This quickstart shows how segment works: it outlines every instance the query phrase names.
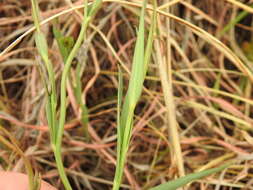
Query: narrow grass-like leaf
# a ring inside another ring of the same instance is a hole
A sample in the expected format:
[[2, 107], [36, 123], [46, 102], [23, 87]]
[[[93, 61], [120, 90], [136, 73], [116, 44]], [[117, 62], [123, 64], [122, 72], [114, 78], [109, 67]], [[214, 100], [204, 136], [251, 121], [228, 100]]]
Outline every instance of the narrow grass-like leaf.
[[[217, 77], [214, 84], [213, 89], [218, 90], [220, 89], [221, 79], [222, 76], [220, 72], [219, 74], [218, 72]], [[219, 108], [219, 105], [217, 103], [213, 103], [214, 108], [217, 109]], [[217, 93], [213, 93], [213, 95], [215, 98], [218, 94]]]
[[182, 177], [172, 181], [162, 184], [150, 189], [151, 190], [176, 190], [181, 187], [182, 187], [190, 182], [194, 181], [212, 174], [215, 173], [219, 172], [223, 170], [229, 166], [231, 164], [226, 164], [222, 166], [216, 168], [210, 169], [196, 173], [190, 174], [186, 176]]
[[[39, 20], [39, 6], [37, 1], [35, 0], [31, 0], [32, 6], [32, 14], [36, 30], [35, 35], [35, 42], [39, 53], [46, 67], [49, 80], [49, 84], [46, 83], [47, 79], [47, 77], [42, 74], [43, 72], [41, 72], [41, 76], [43, 79], [47, 93], [47, 99], [46, 112], [50, 130], [50, 135], [51, 143], [52, 145], [55, 141], [56, 132], [55, 134], [56, 120], [56, 106], [57, 106], [55, 81], [55, 77], [52, 63], [50, 61], [48, 55], [48, 48], [46, 38], [42, 32], [41, 32]], [[33, 172], [32, 174], [29, 174], [29, 183], [31, 183], [31, 189], [38, 189], [40, 185], [38, 182], [38, 176], [33, 176]], [[40, 66], [40, 71], [43, 71], [44, 67]]]
[[54, 134], [56, 134], [54, 125], [53, 122], [54, 124], [52, 113], [53, 115], [51, 107], [50, 98], [48, 98], [46, 105], [46, 112], [47, 120], [50, 132], [50, 139], [52, 142], [50, 143], [54, 143], [56, 135]]
[[86, 64], [84, 63], [78, 63], [77, 66], [75, 74], [76, 72], [76, 80], [74, 90], [75, 96], [78, 104], [81, 105], [82, 103], [82, 89], [81, 74], [81, 64]]
[[117, 159], [121, 158], [120, 157], [121, 150], [122, 146], [121, 148], [121, 143], [123, 139], [122, 140], [121, 128], [120, 130], [121, 124], [121, 109], [123, 98], [123, 75], [122, 70], [120, 66], [118, 66], [118, 80], [119, 82], [118, 87], [117, 104]]
[[85, 104], [81, 104], [81, 120], [80, 120], [82, 125], [82, 129], [85, 137], [87, 141], [88, 140], [89, 140], [90, 137], [89, 136], [88, 128], [89, 116], [89, 112], [87, 106]]
[[76, 81], [74, 87], [74, 92], [77, 102], [81, 109], [81, 120], [82, 127], [80, 128], [80, 132], [85, 135], [86, 140], [88, 140], [90, 139], [88, 131], [88, 129], [89, 115], [88, 117], [89, 111], [85, 101], [82, 98], [82, 72], [85, 67], [86, 63], [85, 60], [81, 62], [79, 62], [77, 63], [76, 72], [75, 70], [76, 76]]
[[43, 33], [38, 31], [35, 34], [35, 40], [37, 48], [43, 60], [47, 60], [48, 58], [48, 48], [46, 39]]
[[146, 75], [148, 68], [148, 64], [150, 61], [150, 57], [151, 59], [153, 44], [155, 34], [156, 36], [157, 22], [157, 14], [156, 7], [157, 9], [157, 4], [156, 0], [151, 1], [153, 2], [153, 10], [154, 10], [153, 12], [151, 25], [149, 31], [150, 29], [149, 34], [145, 51], [144, 63], [144, 67], [143, 78], [147, 77], [146, 76]]
[[39, 17], [39, 6], [37, 1], [35, 0], [31, 0], [32, 8], [32, 16], [35, 27], [38, 32], [40, 32], [39, 21], [40, 20]]
[[[47, 70], [47, 73], [49, 77], [49, 81], [47, 81], [47, 79], [42, 79], [48, 83], [44, 85], [47, 90], [47, 97], [48, 95], [46, 109], [47, 118], [50, 129], [50, 135], [51, 139], [54, 143], [55, 140], [56, 132], [55, 126], [56, 128], [56, 107], [57, 101], [56, 94], [55, 79], [54, 72], [52, 64], [48, 56], [48, 47], [46, 39], [43, 33], [37, 27], [37, 30], [35, 34], [35, 40], [36, 46], [45, 66]], [[42, 75], [41, 78], [46, 78], [46, 77]], [[40, 69], [43, 70], [43, 68]]]
[[[145, 32], [145, 24], [144, 20], [145, 16], [145, 11], [147, 4], [147, 0], [143, 1], [140, 17], [139, 25], [135, 47], [133, 60], [131, 74], [128, 88], [125, 99], [123, 105], [122, 110], [120, 110], [120, 106], [122, 101], [122, 90], [120, 87], [118, 94], [118, 110], [117, 148], [117, 160], [116, 171], [115, 175], [114, 180], [113, 190], [118, 190], [120, 186], [123, 174], [124, 166], [131, 137], [132, 130], [133, 124], [134, 111], [137, 103], [140, 97], [142, 92], [143, 84], [146, 74], [151, 54], [153, 38], [154, 38], [155, 22], [155, 18], [154, 14], [153, 17], [150, 29], [149, 34], [147, 45], [145, 50], [144, 40]], [[123, 74], [119, 70], [119, 75]], [[123, 79], [119, 76], [119, 80]], [[123, 83], [120, 80], [119, 84]]]
[[[232, 28], [243, 19], [249, 14], [249, 12], [245, 10], [241, 12], [232, 20], [224, 27], [220, 33], [220, 36], [218, 37], [221, 37]], [[253, 8], [253, 5], [251, 5], [249, 6]]]
[[93, 2], [93, 4], [91, 8], [88, 12], [88, 16], [89, 16], [91, 20], [93, 16], [94, 18], [95, 15], [102, 5], [102, 0], [95, 0], [97, 1]]
[[118, 145], [117, 149], [118, 153], [116, 171], [114, 181], [113, 190], [118, 190], [120, 186], [123, 174], [123, 171], [130, 139], [130, 135], [132, 126], [134, 111], [137, 102], [142, 90], [142, 84], [144, 73], [143, 75], [144, 57], [144, 22], [145, 10], [147, 1], [145, 0], [142, 7], [139, 26], [135, 48], [134, 53], [131, 75], [127, 92], [120, 117], [120, 127], [118, 124]]

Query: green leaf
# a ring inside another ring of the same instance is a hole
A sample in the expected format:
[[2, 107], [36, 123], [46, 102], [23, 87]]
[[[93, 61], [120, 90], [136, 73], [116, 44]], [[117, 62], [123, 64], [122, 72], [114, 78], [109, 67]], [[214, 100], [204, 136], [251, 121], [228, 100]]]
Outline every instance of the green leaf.
[[53, 26], [53, 32], [54, 36], [56, 39], [60, 52], [64, 62], [65, 63], [68, 57], [68, 56], [72, 49], [74, 45], [74, 41], [73, 37], [66, 37], [61, 33], [62, 32], [55, 27], [57, 26]]
[[38, 50], [40, 54], [43, 59], [44, 60], [48, 60], [48, 48], [46, 39], [43, 33], [41, 32], [36, 31], [35, 36], [35, 42]]
[[215, 173], [219, 172], [223, 170], [228, 167], [231, 163], [230, 163], [219, 167], [202, 171], [197, 173], [190, 174], [188, 175], [175, 180], [162, 184], [150, 189], [151, 190], [176, 190], [178, 188], [182, 187], [190, 182], [194, 181], [212, 174]]
[[120, 186], [123, 174], [124, 166], [131, 137], [132, 133], [134, 115], [134, 111], [137, 103], [141, 95], [144, 81], [148, 67], [148, 63], [150, 59], [155, 28], [155, 22], [156, 16], [154, 11], [153, 18], [151, 23], [147, 45], [145, 50], [145, 19], [145, 11], [147, 4], [147, 0], [144, 0], [141, 11], [136, 43], [135, 46], [133, 59], [132, 64], [131, 74], [128, 88], [123, 105], [121, 110], [123, 84], [122, 83], [122, 74], [119, 68], [119, 81], [118, 102], [117, 141], [117, 162], [116, 171], [115, 175], [114, 180], [113, 190], [118, 190]]
[[87, 107], [84, 103], [81, 107], [81, 112], [82, 110], [81, 117], [81, 121], [82, 127], [84, 134], [84, 135], [88, 141], [89, 137], [88, 126], [89, 118], [88, 116], [89, 112]]
[[52, 104], [51, 100], [50, 95], [49, 95], [46, 105], [46, 115], [47, 119], [50, 132], [50, 140], [53, 142], [55, 142], [56, 136], [56, 131], [54, 123], [56, 121], [53, 121], [53, 113], [54, 111], [52, 109]]

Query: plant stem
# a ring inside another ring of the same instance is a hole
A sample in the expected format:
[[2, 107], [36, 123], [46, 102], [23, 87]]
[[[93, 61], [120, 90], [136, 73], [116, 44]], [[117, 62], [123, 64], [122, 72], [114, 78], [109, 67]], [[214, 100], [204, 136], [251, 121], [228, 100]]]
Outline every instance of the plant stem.
[[78, 38], [76, 43], [68, 57], [64, 67], [61, 80], [60, 101], [61, 102], [60, 107], [60, 114], [58, 130], [55, 143], [55, 151], [54, 151], [57, 167], [59, 171], [60, 176], [64, 185], [67, 190], [72, 190], [64, 170], [64, 168], [61, 156], [61, 152], [62, 140], [66, 115], [66, 84], [68, 76], [69, 71], [71, 66], [71, 64], [77, 51], [81, 45], [82, 42], [84, 38], [86, 29], [88, 24], [86, 21], [85, 23], [81, 30]]
[[59, 170], [61, 178], [62, 178], [64, 185], [67, 190], [71, 190], [72, 189], [65, 174], [63, 165], [61, 157], [61, 151], [62, 139], [64, 130], [64, 126], [66, 115], [66, 85], [68, 77], [68, 74], [71, 67], [72, 62], [75, 56], [83, 41], [86, 37], [86, 31], [90, 21], [92, 15], [87, 15], [87, 0], [85, 2], [84, 10], [86, 13], [85, 12], [84, 18], [80, 32], [77, 40], [65, 63], [63, 71], [61, 80], [60, 95], [60, 103], [61, 101], [60, 108], [60, 115], [59, 122], [58, 131], [55, 143], [55, 151], [54, 151], [56, 159], [57, 166]]
[[58, 171], [63, 184], [66, 190], [72, 190], [72, 188], [69, 182], [65, 172], [64, 167], [62, 160], [62, 154], [61, 147], [56, 148], [53, 144], [52, 147], [53, 145], [53, 150], [57, 166]]
[[80, 46], [84, 38], [86, 29], [88, 23], [85, 23], [81, 30], [78, 38], [76, 43], [67, 60], [63, 70], [61, 81], [60, 99], [61, 103], [60, 108], [60, 115], [58, 132], [56, 142], [56, 149], [60, 147], [61, 147], [62, 138], [64, 130], [64, 126], [66, 114], [66, 84], [68, 76], [68, 75], [71, 65], [72, 62], [76, 53]]

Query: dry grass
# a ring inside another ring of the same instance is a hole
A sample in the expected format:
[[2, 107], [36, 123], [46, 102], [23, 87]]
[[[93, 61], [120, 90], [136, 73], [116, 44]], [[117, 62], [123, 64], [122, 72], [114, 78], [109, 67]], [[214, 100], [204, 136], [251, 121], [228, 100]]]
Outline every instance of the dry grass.
[[[135, 122], [128, 157], [127, 166], [124, 171], [125, 177], [123, 186], [127, 189], [146, 189], [181, 175], [214, 167], [234, 159], [237, 163], [222, 172], [190, 184], [187, 188], [205, 190], [252, 189], [253, 170], [252, 165], [253, 153], [252, 86], [253, 78], [252, 60], [246, 52], [253, 52], [250, 46], [241, 46], [246, 42], [252, 43], [252, 9], [246, 1], [184, 0], [160, 1], [158, 11], [159, 15], [157, 36], [143, 94], [135, 112]], [[85, 189], [96, 190], [111, 189], [114, 175], [116, 160], [116, 132], [118, 72], [117, 63], [124, 64], [124, 82], [128, 82], [138, 22], [139, 1], [118, 2], [112, 0], [104, 2], [102, 10], [96, 17], [88, 31], [88, 39], [82, 46], [74, 62], [85, 60], [88, 62], [83, 71], [82, 80], [82, 96], [89, 109], [89, 119], [88, 128], [90, 140], [85, 139], [85, 132], [80, 122], [80, 109], [75, 97], [73, 89], [76, 79], [74, 63], [70, 71], [70, 79], [67, 85], [68, 100], [67, 107], [67, 119], [62, 148], [65, 166], [74, 190]], [[64, 189], [59, 179], [52, 151], [50, 147], [48, 130], [45, 113], [45, 90], [37, 66], [42, 62], [34, 46], [34, 35], [32, 25], [30, 0], [6, 0], [0, 3], [0, 105], [0, 125], [8, 130], [26, 156], [30, 159], [34, 170], [41, 173], [42, 178], [60, 189]], [[79, 11], [82, 1], [77, 1], [70, 4], [68, 0], [40, 1], [40, 6], [44, 23], [42, 30], [47, 37], [50, 57], [53, 62], [58, 89], [63, 63], [52, 32], [53, 18], [57, 18], [57, 24], [63, 33], [76, 39], [80, 29], [81, 15]], [[7, 147], [1, 145], [0, 156], [0, 169], [24, 172], [24, 163], [21, 157]], [[236, 17], [242, 9], [249, 11], [249, 15], [227, 33], [220, 37], [220, 33], [224, 26]], [[173, 77], [166, 81], [158, 66], [166, 63], [168, 68], [165, 72]], [[167, 129], [173, 125], [178, 130], [177, 145], [171, 141], [172, 130]], [[182, 160], [180, 164], [180, 155], [175, 159], [172, 151], [176, 146], [182, 153]], [[147, 28], [151, 18], [151, 10], [146, 18]], [[174, 107], [172, 114], [167, 115], [167, 111]], [[0, 134], [12, 142], [4, 132]], [[173, 88], [173, 95], [171, 91], [166, 86]], [[171, 47], [171, 52], [166, 51]]]

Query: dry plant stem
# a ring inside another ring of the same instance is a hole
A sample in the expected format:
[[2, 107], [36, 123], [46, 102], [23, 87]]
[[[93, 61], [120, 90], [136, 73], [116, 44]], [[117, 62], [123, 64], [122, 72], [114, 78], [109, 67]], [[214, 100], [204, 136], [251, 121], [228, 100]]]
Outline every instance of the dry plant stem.
[[[204, 39], [213, 45], [227, 56], [245, 75], [249, 77], [252, 82], [253, 80], [253, 76], [251, 72], [249, 70], [235, 54], [224, 44], [204, 30], [180, 18], [173, 15], [160, 10], [157, 10], [157, 14], [158, 13], [167, 17], [169, 17], [174, 20], [182, 24], [183, 24], [190, 29], [196, 34], [200, 37]], [[33, 27], [26, 32], [18, 38], [5, 49], [0, 53], [0, 60], [3, 55], [4, 55], [14, 47], [26, 36], [33, 31], [34, 31], [35, 27]], [[40, 23], [42, 25], [48, 22], [53, 19], [65, 14], [73, 11], [77, 9], [83, 8], [83, 5], [79, 5], [69, 9], [67, 9], [51, 17], [46, 19]], [[135, 3], [127, 1], [111, 0], [105, 0], [102, 2], [115, 2], [119, 3], [136, 7], [140, 7], [141, 6], [139, 3]], [[253, 8], [252, 8], [248, 6], [241, 6], [241, 4], [235, 3], [237, 1], [229, 0], [232, 3], [252, 13], [253, 12]], [[147, 9], [152, 10], [154, 9], [148, 6]]]
[[29, 179], [29, 190], [34, 190], [34, 189], [36, 185], [36, 180], [37, 180], [34, 176], [34, 174], [32, 166], [29, 160], [23, 152], [19, 147], [16, 141], [12, 135], [3, 127], [0, 124], [0, 130], [4, 132], [9, 138], [11, 142], [9, 142], [4, 138], [0, 135], [0, 142], [5, 145], [13, 151], [20, 155], [24, 161], [26, 169]]
[[[211, 35], [207, 32], [200, 28], [180, 18], [173, 15], [160, 10], [157, 10], [157, 14], [158, 13], [167, 17], [169, 17], [174, 20], [182, 24], [183, 24], [190, 29], [196, 34], [207, 41], [212, 44], [218, 49], [226, 55], [243, 73], [250, 78], [251, 81], [253, 81], [253, 76], [251, 72], [248, 69], [234, 53], [224, 44], [216, 38]], [[0, 58], [8, 52], [13, 48], [26, 36], [30, 33], [35, 30], [35, 26], [26, 32], [18, 38], [5, 49], [0, 53]], [[51, 17], [46, 19], [40, 23], [42, 25], [60, 16], [68, 13], [73, 11], [77, 9], [83, 8], [83, 5], [79, 5], [72, 8], [68, 9], [67, 9]], [[141, 6], [139, 3], [135, 3], [127, 1], [111, 0], [103, 0], [103, 2], [115, 2], [119, 3], [136, 7], [140, 7]], [[251, 13], [253, 12], [253, 8], [252, 8], [248, 6], [241, 6], [241, 4], [235, 3], [235, 5], [237, 5]], [[148, 6], [147, 9], [152, 10], [154, 9]], [[226, 0], [232, 2], [234, 3], [236, 1], [230, 0]]]
[[227, 0], [225, 1], [229, 2], [234, 5], [249, 12], [250, 13], [252, 13], [253, 15], [253, 8], [247, 5], [243, 4], [244, 3], [237, 1], [239, 0]]
[[[172, 92], [173, 92], [172, 87], [171, 74], [171, 72], [169, 76], [165, 58], [161, 53], [162, 49], [161, 51], [159, 40], [155, 39], [155, 47], [157, 54], [156, 58], [158, 63], [162, 86], [164, 97], [165, 103], [167, 110], [167, 119], [169, 123], [168, 124], [168, 128], [170, 135], [173, 151], [174, 155], [175, 153], [175, 158], [177, 162], [177, 166], [179, 171], [179, 176], [184, 176], [184, 170], [183, 159], [181, 149], [177, 127], [177, 123], [176, 119], [175, 110], [174, 100]], [[169, 70], [171, 69], [170, 67]], [[170, 76], [169, 78], [167, 77]]]
[[173, 5], [178, 3], [183, 0], [170, 0], [172, 1], [165, 0], [165, 4], [164, 4], [157, 8], [158, 10], [162, 10], [163, 9], [168, 8]]
[[[169, 88], [167, 89], [163, 89], [164, 96], [167, 109], [168, 113], [167, 117], [168, 121], [167, 121], [169, 126], [168, 127], [170, 136], [172, 143], [173, 148], [175, 155], [175, 159], [176, 159], [179, 172], [179, 176], [182, 177], [185, 175], [183, 158], [180, 144], [180, 140], [178, 132], [178, 123], [177, 123], [175, 110], [176, 108], [174, 100], [173, 92], [172, 77], [172, 70], [171, 47], [170, 38], [171, 40], [170, 31], [170, 18], [165, 18], [166, 20], [166, 27], [167, 35], [166, 33], [167, 41], [167, 48], [166, 63], [168, 64], [163, 64], [163, 62], [159, 62], [160, 74], [162, 69], [168, 73], [164, 73], [165, 75], [161, 74], [162, 82], [162, 86], [164, 87], [165, 86]], [[170, 13], [170, 7], [168, 7], [166, 12]], [[169, 4], [170, 0], [164, 0]], [[168, 76], [168, 80], [165, 79], [166, 76]]]

